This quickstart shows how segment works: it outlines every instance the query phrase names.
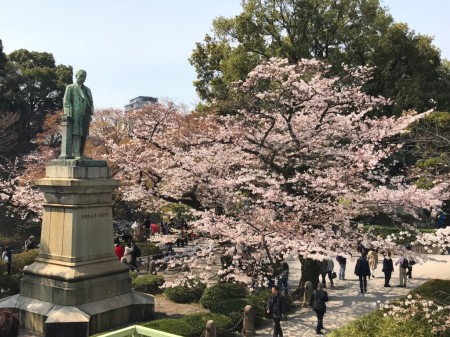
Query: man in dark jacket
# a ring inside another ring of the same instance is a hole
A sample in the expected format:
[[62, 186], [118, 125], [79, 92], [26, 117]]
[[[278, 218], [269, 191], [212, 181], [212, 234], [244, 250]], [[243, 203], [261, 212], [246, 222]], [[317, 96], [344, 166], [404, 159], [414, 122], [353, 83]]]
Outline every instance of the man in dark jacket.
[[311, 308], [316, 312], [317, 320], [316, 334], [322, 334], [322, 329], [324, 329], [323, 324], [323, 318], [326, 311], [326, 303], [328, 300], [328, 296], [327, 292], [323, 289], [323, 284], [319, 283], [316, 290], [310, 300], [309, 306], [310, 310]]
[[274, 323], [274, 328], [273, 337], [283, 337], [283, 333], [280, 324], [281, 319], [284, 313], [284, 299], [279, 290], [279, 286], [272, 286], [272, 296], [269, 300], [267, 309], [267, 313], [272, 316]]
[[384, 258], [383, 263], [383, 267], [382, 271], [384, 272], [385, 276], [385, 282], [384, 287], [390, 287], [390, 281], [392, 272], [394, 271], [393, 262], [391, 258], [391, 254], [390, 252], [386, 252]]
[[355, 272], [354, 272], [359, 278], [360, 285], [360, 289], [362, 294], [367, 293], [367, 278], [371, 273], [370, 269], [369, 264], [366, 258], [366, 256], [363, 251], [360, 258], [359, 257], [355, 266]]

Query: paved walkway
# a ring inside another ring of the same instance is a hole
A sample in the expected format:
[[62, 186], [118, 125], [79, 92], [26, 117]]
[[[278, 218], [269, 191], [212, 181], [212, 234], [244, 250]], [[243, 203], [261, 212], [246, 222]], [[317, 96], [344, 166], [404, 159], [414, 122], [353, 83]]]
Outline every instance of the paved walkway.
[[[394, 266], [395, 271], [390, 282], [392, 287], [384, 288], [384, 275], [381, 271], [382, 265], [381, 253], [379, 264], [374, 273], [375, 277], [368, 281], [368, 292], [360, 295], [359, 282], [353, 272], [357, 258], [347, 259], [346, 280], [334, 280], [334, 288], [327, 288], [329, 299], [327, 306], [327, 311], [324, 318], [325, 334], [352, 321], [357, 317], [373, 311], [387, 300], [392, 300], [408, 293], [410, 289], [418, 286], [430, 279], [436, 278], [443, 279], [450, 279], [450, 256], [433, 255], [428, 257], [432, 259], [426, 262], [416, 264], [413, 268], [412, 274], [413, 278], [408, 280], [406, 288], [395, 287], [399, 284], [398, 271], [398, 266]], [[284, 337], [304, 337], [315, 336], [316, 318], [315, 311], [300, 307], [297, 311], [288, 315], [286, 320], [281, 321]], [[295, 289], [300, 278], [300, 263], [296, 261], [289, 261], [290, 269], [290, 288]], [[272, 337], [272, 324], [268, 325], [257, 331], [257, 337]], [[335, 272], [339, 266], [335, 261]], [[394, 256], [394, 263], [399, 258]]]

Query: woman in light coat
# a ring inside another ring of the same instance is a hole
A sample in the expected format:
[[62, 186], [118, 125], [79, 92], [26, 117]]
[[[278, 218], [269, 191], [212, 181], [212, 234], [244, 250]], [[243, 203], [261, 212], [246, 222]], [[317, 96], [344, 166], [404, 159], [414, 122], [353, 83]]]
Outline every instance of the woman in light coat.
[[[375, 277], [374, 274], [375, 269], [377, 269], [378, 259], [378, 253], [374, 250], [370, 250], [367, 256], [369, 264], [371, 275], [373, 277]], [[370, 279], [370, 276], [369, 277]]]

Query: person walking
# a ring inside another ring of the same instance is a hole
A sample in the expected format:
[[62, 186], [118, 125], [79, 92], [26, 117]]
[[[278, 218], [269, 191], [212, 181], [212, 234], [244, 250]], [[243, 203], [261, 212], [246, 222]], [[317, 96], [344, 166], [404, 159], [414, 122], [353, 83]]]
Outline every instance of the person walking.
[[317, 318], [316, 334], [322, 334], [322, 329], [324, 329], [323, 322], [323, 318], [326, 311], [326, 302], [329, 300], [327, 292], [323, 289], [324, 287], [322, 283], [319, 283], [316, 290], [311, 297], [309, 304], [309, 308], [314, 310], [316, 314]]
[[283, 262], [282, 267], [282, 269], [280, 277], [278, 281], [278, 286], [280, 289], [284, 294], [286, 297], [288, 294], [288, 285], [289, 269], [289, 265], [285, 262]]
[[369, 264], [366, 258], [366, 256], [363, 251], [360, 258], [359, 257], [355, 266], [355, 269], [354, 273], [359, 277], [359, 281], [361, 294], [367, 293], [367, 278], [370, 274], [371, 273], [370, 269]]
[[332, 274], [332, 273], [334, 269], [334, 263], [332, 259], [331, 258], [327, 258], [326, 260], [327, 264], [327, 269], [326, 269], [328, 277], [330, 281], [330, 287], [333, 287], [334, 285]]
[[272, 286], [272, 297], [268, 300], [267, 313], [272, 317], [274, 322], [274, 326], [273, 337], [283, 337], [283, 333], [280, 325], [281, 319], [284, 313], [284, 298], [281, 294], [278, 286]]
[[369, 264], [371, 274], [369, 277], [370, 280], [370, 276], [375, 277], [374, 275], [374, 271], [376, 270], [378, 262], [378, 254], [376, 250], [372, 249], [368, 252], [367, 256]]
[[8, 246], [4, 248], [6, 249], [5, 250], [2, 254], [2, 258], [7, 267], [7, 274], [10, 275], [11, 275], [12, 254], [12, 253], [9, 246]]
[[323, 285], [325, 289], [326, 287], [326, 279], [328, 263], [326, 259], [322, 259], [324, 260], [318, 261], [319, 269], [319, 274], [320, 274], [322, 279], [321, 282]]
[[337, 255], [336, 259], [339, 264], [339, 280], [345, 280], [345, 275], [346, 263], [346, 259], [345, 257], [341, 255]]
[[395, 265], [399, 265], [399, 287], [406, 287], [406, 272], [409, 264], [407, 258], [403, 255], [396, 261]]
[[408, 258], [408, 265], [406, 273], [406, 275], [410, 280], [412, 277], [412, 273], [413, 265], [417, 264], [413, 256], [410, 255]]
[[383, 265], [382, 272], [384, 273], [385, 277], [384, 287], [390, 287], [390, 282], [391, 276], [394, 270], [393, 262], [391, 258], [391, 254], [392, 253], [388, 252], [384, 254]]

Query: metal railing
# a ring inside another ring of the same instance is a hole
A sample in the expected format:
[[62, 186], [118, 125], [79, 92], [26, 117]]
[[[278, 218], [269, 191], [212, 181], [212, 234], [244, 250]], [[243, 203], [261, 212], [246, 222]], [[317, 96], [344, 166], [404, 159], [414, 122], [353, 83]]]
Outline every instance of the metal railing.
[[97, 336], [100, 337], [183, 337], [181, 336], [172, 334], [152, 329], [137, 325], [132, 326], [118, 330]]

